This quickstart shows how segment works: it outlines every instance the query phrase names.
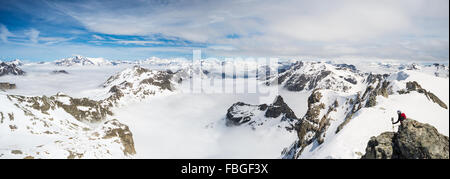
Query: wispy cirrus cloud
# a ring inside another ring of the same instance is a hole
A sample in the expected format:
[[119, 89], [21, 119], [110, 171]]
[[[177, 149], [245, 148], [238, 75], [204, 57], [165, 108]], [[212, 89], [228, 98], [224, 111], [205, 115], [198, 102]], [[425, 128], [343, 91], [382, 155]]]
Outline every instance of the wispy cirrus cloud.
[[71, 33], [77, 40], [65, 41], [85, 45], [110, 46], [110, 48], [125, 47], [135, 48], [144, 46], [157, 48], [201, 48], [209, 54], [225, 56], [247, 55], [258, 56], [324, 56], [328, 57], [349, 55], [409, 59], [413, 60], [448, 61], [449, 0], [365, 0], [343, 0], [339, 1], [329, 0], [318, 1], [296, 0], [284, 0], [280, 1], [262, 0], [219, 1], [203, 0], [181, 1], [177, 0], [155, 1], [71, 1], [41, 0], [43, 8], [27, 7], [26, 3], [17, 3], [22, 11], [26, 11], [33, 16], [43, 20], [44, 24], [53, 24], [60, 29], [39, 28], [42, 37], [48, 29], [52, 32], [68, 31], [80, 31], [84, 33]]
[[93, 38], [97, 40], [106, 40], [104, 38], [98, 35], [95, 34], [91, 36], [93, 37]]
[[0, 38], [2, 42], [8, 42], [8, 37], [13, 36], [13, 35], [7, 28], [7, 27], [2, 24], [0, 24]]
[[39, 39], [39, 37], [40, 31], [37, 30], [33, 28], [29, 30], [24, 34], [27, 35], [30, 41], [35, 44], [38, 43]]

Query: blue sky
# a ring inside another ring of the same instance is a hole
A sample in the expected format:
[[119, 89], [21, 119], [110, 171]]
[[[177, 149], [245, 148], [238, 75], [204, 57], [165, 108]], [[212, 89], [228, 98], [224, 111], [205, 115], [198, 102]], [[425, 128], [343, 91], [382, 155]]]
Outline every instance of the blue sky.
[[0, 5], [0, 60], [10, 60], [16, 58], [35, 61], [52, 60], [77, 55], [115, 59], [142, 59], [153, 56], [191, 58], [193, 49], [201, 49], [203, 54], [208, 57], [248, 56], [265, 57], [294, 57], [298, 56], [331, 57], [353, 56], [387, 58], [407, 60], [434, 61], [449, 61], [449, 0], [369, 0], [365, 1], [353, 0], [336, 1], [332, 0], [315, 1], [297, 0], [251, 0], [229, 1], [197, 0], [113, 1], [12, 0], [1, 0]]

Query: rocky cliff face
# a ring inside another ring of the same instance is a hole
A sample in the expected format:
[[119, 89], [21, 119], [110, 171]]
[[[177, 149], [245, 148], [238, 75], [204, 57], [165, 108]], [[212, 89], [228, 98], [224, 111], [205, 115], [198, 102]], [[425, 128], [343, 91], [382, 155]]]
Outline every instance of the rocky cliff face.
[[286, 89], [290, 91], [302, 91], [313, 90], [318, 88], [325, 89], [329, 89], [337, 91], [342, 91], [346, 92], [353, 88], [363, 80], [362, 75], [358, 73], [355, 67], [353, 66], [343, 64], [337, 65], [333, 65], [321, 62], [303, 62], [299, 61], [290, 66], [290, 68], [284, 71], [277, 76], [269, 80], [266, 84], [271, 85], [282, 85]]
[[336, 112], [336, 109], [339, 105], [336, 99], [332, 104], [328, 105], [324, 104], [323, 94], [318, 90], [314, 90], [308, 99], [308, 109], [306, 113], [295, 125], [295, 129], [297, 132], [298, 140], [295, 141], [290, 147], [286, 148], [282, 151], [282, 158], [297, 158], [302, 152], [306, 146], [310, 145], [313, 141], [317, 141], [319, 145], [322, 144], [325, 138], [325, 134], [328, 129], [331, 120], [330, 113]]
[[408, 119], [399, 127], [398, 132], [386, 132], [376, 137], [371, 138], [367, 145], [366, 154], [361, 158], [366, 159], [449, 159], [449, 138], [439, 133], [436, 128], [428, 124], [424, 124], [411, 119]]
[[[75, 98], [62, 94], [58, 94], [50, 97], [40, 96], [31, 97], [16, 95], [0, 95], [1, 106], [0, 111], [0, 135], [12, 137], [24, 138], [25, 137], [33, 142], [36, 146], [5, 145], [0, 151], [0, 157], [14, 158], [101, 158], [128, 157], [136, 153], [133, 140], [132, 134], [128, 127], [115, 119], [108, 119], [112, 114], [110, 107], [106, 105], [101, 101], [97, 101], [84, 98]], [[19, 152], [12, 152], [10, 151], [21, 151]]]
[[281, 96], [277, 96], [272, 104], [268, 104], [254, 105], [238, 102], [232, 105], [228, 110], [226, 116], [226, 122], [227, 126], [233, 126], [248, 125], [255, 129], [261, 126], [268, 124], [268, 125], [272, 124], [277, 125], [280, 127], [284, 127], [288, 130], [292, 130], [294, 125], [298, 120], [296, 116], [290, 107], [286, 104]]
[[109, 65], [113, 64], [109, 61], [105, 59], [101, 58], [91, 58], [79, 56], [75, 56], [73, 57], [67, 58], [55, 61], [54, 64], [58, 66], [90, 66], [94, 65], [98, 66], [103, 65]]
[[151, 70], [138, 66], [134, 66], [116, 74], [110, 77], [103, 85], [104, 89], [108, 89], [108, 98], [105, 100], [114, 103], [125, 97], [132, 98], [135, 100], [141, 100], [147, 97], [166, 92], [171, 92], [175, 90], [175, 85], [176, 83], [173, 78], [174, 73], [167, 71], [157, 71]]
[[418, 82], [414, 81], [410, 81], [406, 83], [406, 89], [403, 89], [397, 92], [400, 94], [407, 94], [413, 91], [415, 91], [424, 95], [430, 100], [437, 104], [443, 108], [446, 109], [448, 109], [447, 105], [434, 94], [431, 92], [421, 87], [421, 86]]
[[[2, 107], [0, 111], [0, 133], [11, 136], [18, 135], [41, 140], [54, 138], [58, 140], [44, 142], [36, 147], [24, 148], [13, 146], [0, 150], [0, 155], [9, 158], [20, 158], [24, 157], [43, 158], [50, 156], [54, 158], [93, 158], [130, 157], [136, 153], [132, 134], [128, 126], [115, 119], [110, 119], [113, 114], [111, 109], [118, 101], [128, 97], [133, 100], [139, 100], [158, 93], [169, 92], [175, 89], [172, 81], [173, 73], [165, 71], [155, 71], [135, 66], [110, 77], [103, 85], [106, 91], [106, 97], [99, 100], [94, 100], [87, 98], [74, 98], [61, 93], [49, 97], [43, 96], [1, 95]], [[2, 87], [10, 88], [11, 84], [2, 84]], [[9, 151], [22, 151], [15, 154]], [[53, 73], [61, 73], [60, 70]]]
[[15, 89], [16, 87], [16, 85], [14, 84], [3, 82], [1, 82], [0, 85], [0, 90], [6, 90]]
[[9, 63], [1, 62], [0, 65], [0, 76], [7, 75], [23, 75], [26, 73], [21, 69], [17, 66], [17, 65], [13, 63]]

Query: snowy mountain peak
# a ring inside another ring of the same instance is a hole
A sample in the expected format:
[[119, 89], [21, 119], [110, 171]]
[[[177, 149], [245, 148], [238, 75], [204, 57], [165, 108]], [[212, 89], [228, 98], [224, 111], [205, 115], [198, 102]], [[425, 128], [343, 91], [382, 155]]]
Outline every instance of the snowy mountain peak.
[[103, 58], [90, 58], [77, 55], [77, 56], [67, 58], [59, 60], [57, 60], [53, 63], [56, 65], [63, 66], [96, 66], [105, 65], [109, 65], [113, 64], [109, 61]]
[[104, 89], [108, 89], [108, 99], [111, 101], [116, 102], [123, 97], [126, 97], [130, 99], [139, 100], [145, 99], [146, 97], [151, 96], [162, 94], [170, 93], [175, 90], [176, 82], [172, 81], [173, 74], [166, 71], [161, 71], [151, 70], [144, 68], [140, 66], [133, 66], [122, 71], [110, 77], [103, 85]]
[[10, 75], [24, 75], [25, 73], [25, 71], [24, 71], [20, 68], [14, 63], [6, 62], [1, 62], [0, 65], [0, 76], [12, 74]]
[[363, 76], [357, 72], [354, 66], [344, 65], [334, 65], [326, 63], [320, 62], [302, 62], [300, 61], [293, 64], [289, 69], [282, 73], [277, 77], [270, 80], [267, 84], [272, 84], [276, 83], [283, 86], [286, 89], [290, 91], [307, 91], [317, 89], [315, 88], [329, 89], [337, 91], [347, 92], [357, 87], [359, 83], [363, 82]]
[[272, 104], [268, 104], [254, 105], [238, 102], [232, 105], [228, 110], [226, 116], [226, 124], [229, 126], [240, 126], [245, 124], [252, 127], [252, 130], [263, 126], [268, 127], [278, 127], [285, 128], [289, 131], [293, 129], [293, 126], [298, 119], [292, 109], [286, 104], [281, 96], [277, 96]]
[[0, 94], [1, 107], [0, 114], [0, 132], [1, 136], [8, 136], [13, 138], [22, 140], [24, 139], [29, 140], [31, 145], [12, 145], [8, 143], [3, 143], [0, 153], [0, 157], [13, 158], [103, 158], [123, 157], [127, 158], [135, 154], [134, 144], [131, 132], [126, 125], [121, 123], [117, 119], [107, 119], [112, 114], [108, 106], [103, 106], [100, 101], [95, 101], [84, 98], [74, 98], [60, 93], [51, 97], [41, 96], [30, 97], [17, 95], [8, 95]]

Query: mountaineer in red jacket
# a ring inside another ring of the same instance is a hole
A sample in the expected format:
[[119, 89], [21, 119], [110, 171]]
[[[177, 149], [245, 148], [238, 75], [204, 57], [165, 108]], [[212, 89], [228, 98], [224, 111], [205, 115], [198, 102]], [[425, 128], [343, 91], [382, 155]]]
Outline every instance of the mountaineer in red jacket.
[[398, 122], [402, 123], [402, 121], [406, 120], [406, 116], [404, 112], [403, 114], [399, 109], [397, 112], [398, 116], [398, 120], [395, 122], [393, 122], [393, 124], [397, 124]]

